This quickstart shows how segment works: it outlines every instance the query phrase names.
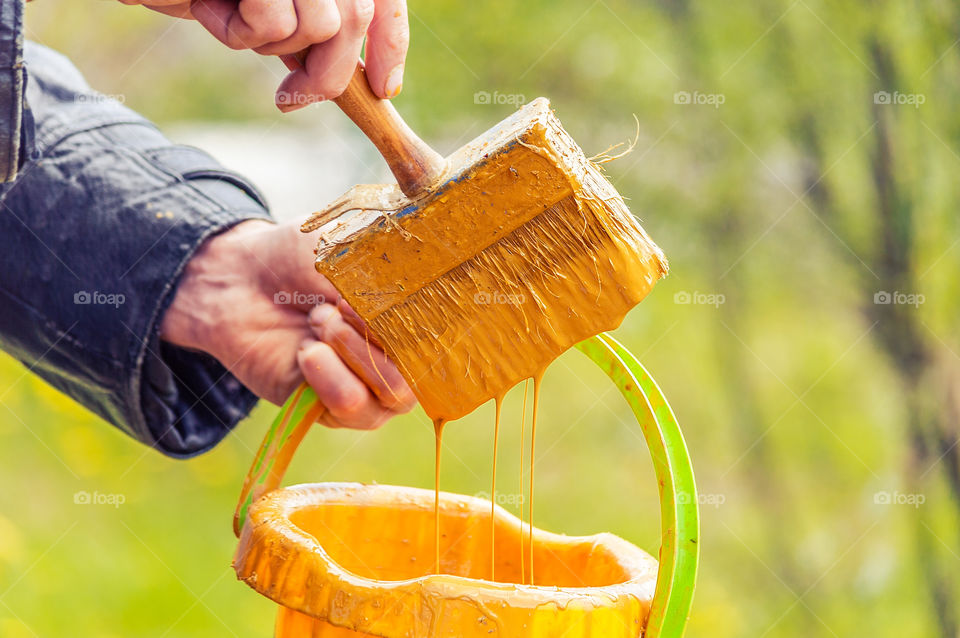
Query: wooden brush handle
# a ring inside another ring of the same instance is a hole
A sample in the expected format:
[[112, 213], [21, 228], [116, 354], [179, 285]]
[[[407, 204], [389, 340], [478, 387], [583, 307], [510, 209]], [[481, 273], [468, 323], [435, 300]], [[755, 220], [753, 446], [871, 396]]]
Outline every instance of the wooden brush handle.
[[358, 64], [345, 92], [333, 100], [349, 118], [356, 124], [378, 149], [390, 168], [404, 194], [413, 197], [432, 186], [442, 177], [446, 164], [444, 158], [418, 137], [403, 120], [390, 101], [377, 97], [370, 88], [362, 62]]
[[[417, 136], [400, 116], [390, 101], [377, 97], [372, 91], [367, 80], [363, 63], [359, 61], [345, 92], [333, 100], [373, 143], [386, 161], [404, 194], [413, 197], [437, 183], [444, 173], [446, 166], [445, 159]], [[300, 65], [304, 67], [307, 49], [295, 55]]]

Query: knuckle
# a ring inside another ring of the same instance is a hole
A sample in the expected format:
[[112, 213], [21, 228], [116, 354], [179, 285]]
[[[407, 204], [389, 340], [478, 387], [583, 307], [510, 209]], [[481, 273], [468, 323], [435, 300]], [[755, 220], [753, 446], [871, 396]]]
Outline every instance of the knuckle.
[[256, 33], [259, 38], [267, 42], [279, 42], [286, 39], [295, 33], [297, 24], [295, 20], [289, 21], [270, 21], [265, 24], [261, 25], [256, 29]]
[[405, 22], [401, 27], [390, 30], [383, 34], [381, 38], [381, 46], [390, 53], [397, 54], [405, 54], [408, 48], [410, 37], [409, 27]]
[[333, 10], [323, 11], [313, 18], [308, 27], [307, 32], [309, 39], [315, 43], [322, 42], [328, 40], [337, 34], [341, 27], [341, 19], [340, 15], [334, 8]]
[[354, 0], [341, 10], [341, 18], [343, 25], [355, 31], [364, 31], [370, 24], [373, 18], [375, 9], [373, 0]]

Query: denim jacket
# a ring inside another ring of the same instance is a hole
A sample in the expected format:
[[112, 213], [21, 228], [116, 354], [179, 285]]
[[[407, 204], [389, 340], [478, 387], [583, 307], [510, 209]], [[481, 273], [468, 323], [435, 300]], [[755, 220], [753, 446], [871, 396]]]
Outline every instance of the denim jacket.
[[[19, 57], [19, 0], [2, 0], [0, 46], [0, 166], [8, 179], [0, 185], [0, 346], [45, 380], [126, 433], [168, 455], [183, 459], [214, 447], [253, 406], [257, 398], [210, 355], [173, 346], [158, 339], [160, 321], [171, 302], [186, 263], [205, 239], [245, 219], [270, 217], [263, 199], [253, 186], [198, 149], [172, 144], [150, 123], [126, 107], [91, 90], [77, 69], [62, 55], [28, 41], [23, 47], [26, 75]], [[23, 82], [28, 110], [20, 108]]]
[[25, 153], [29, 146], [29, 140], [23, 139], [32, 129], [29, 109], [24, 109], [23, 98], [26, 76], [22, 56], [23, 33], [22, 26], [24, 0], [0, 0], [0, 184], [12, 181], [23, 162]]

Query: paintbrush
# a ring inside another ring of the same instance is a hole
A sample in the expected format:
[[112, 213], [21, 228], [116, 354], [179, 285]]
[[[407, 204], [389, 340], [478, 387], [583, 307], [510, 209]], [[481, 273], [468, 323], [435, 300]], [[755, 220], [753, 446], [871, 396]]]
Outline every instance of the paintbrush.
[[429, 416], [439, 421], [459, 418], [491, 398], [499, 397], [521, 380], [538, 375], [557, 356], [583, 339], [618, 326], [624, 317], [668, 271], [665, 257], [631, 214], [614, 187], [565, 131], [544, 98], [538, 98], [445, 159], [413, 134], [388, 101], [377, 98], [368, 87], [361, 64], [345, 93], [335, 101], [381, 151], [398, 184], [356, 186], [302, 225], [303, 232], [319, 231], [316, 265], [360, 316], [406, 379]]

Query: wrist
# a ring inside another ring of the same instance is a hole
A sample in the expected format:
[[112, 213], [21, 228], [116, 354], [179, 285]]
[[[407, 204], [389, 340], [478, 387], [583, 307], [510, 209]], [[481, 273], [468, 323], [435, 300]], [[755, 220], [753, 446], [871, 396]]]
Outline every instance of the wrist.
[[227, 300], [228, 295], [241, 298], [253, 292], [241, 293], [240, 288], [255, 285], [256, 274], [246, 272], [251, 259], [240, 252], [240, 241], [274, 224], [263, 220], [246, 220], [205, 240], [187, 263], [175, 292], [173, 300], [162, 318], [160, 328], [160, 338], [175, 345], [196, 350], [202, 350], [218, 358], [218, 338], [226, 321], [230, 304]]

